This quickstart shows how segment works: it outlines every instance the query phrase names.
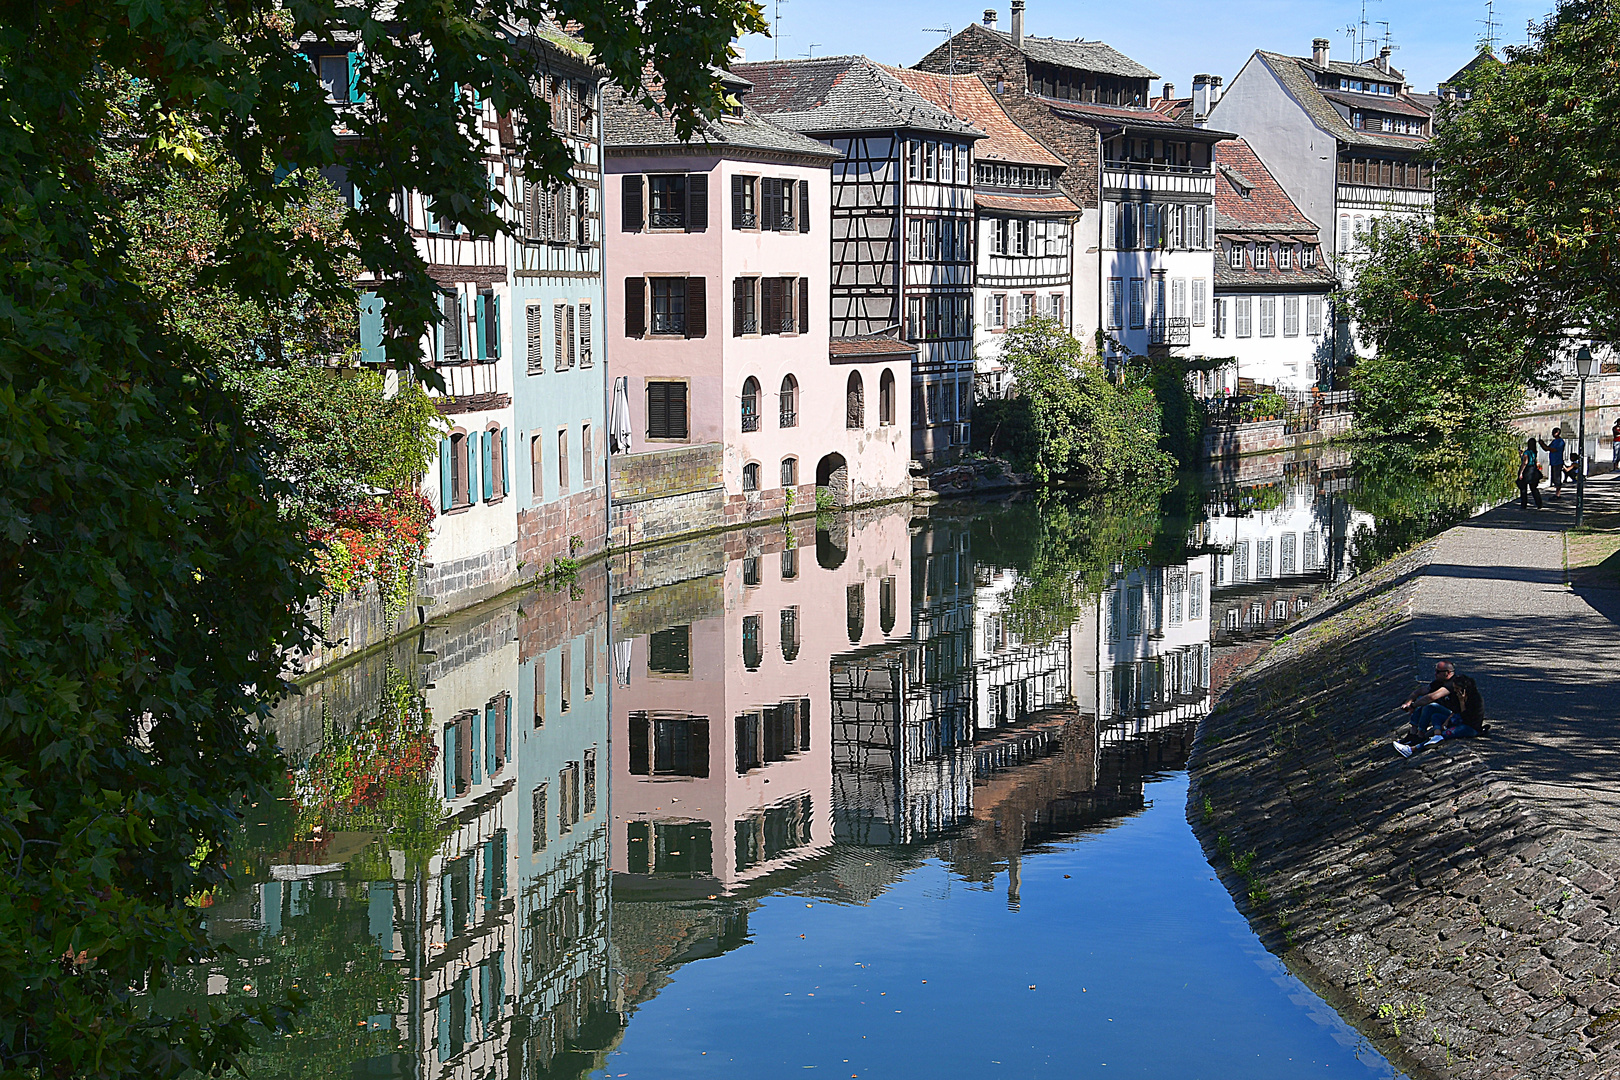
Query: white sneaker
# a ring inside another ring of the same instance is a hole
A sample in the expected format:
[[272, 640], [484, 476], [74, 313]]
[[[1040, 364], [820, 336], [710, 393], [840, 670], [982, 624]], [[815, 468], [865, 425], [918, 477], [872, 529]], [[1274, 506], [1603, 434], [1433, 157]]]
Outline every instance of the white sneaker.
[[1439, 744], [1444, 740], [1444, 735], [1437, 733], [1429, 738], [1423, 745], [1427, 746], [1431, 746]]
[[1392, 745], [1396, 751], [1406, 758], [1410, 758], [1413, 753], [1413, 748], [1399, 741], [1395, 741]]

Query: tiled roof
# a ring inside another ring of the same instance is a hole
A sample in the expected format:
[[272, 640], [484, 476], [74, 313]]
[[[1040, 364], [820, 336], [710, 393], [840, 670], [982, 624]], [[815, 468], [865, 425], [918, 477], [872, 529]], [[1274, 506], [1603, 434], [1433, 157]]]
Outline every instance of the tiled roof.
[[983, 209], [1032, 214], [1080, 214], [1080, 208], [1066, 196], [1059, 193], [1049, 196], [1009, 196], [975, 191], [974, 199], [976, 207]]
[[1041, 99], [1056, 114], [1066, 117], [1123, 126], [1161, 130], [1174, 130], [1189, 136], [1206, 135], [1215, 140], [1234, 138], [1232, 133], [1196, 126], [1171, 119], [1155, 109], [1047, 99]]
[[897, 129], [951, 134], [972, 139], [982, 134], [901, 83], [889, 70], [861, 55], [737, 64], [732, 70], [755, 83], [747, 104], [783, 127], [808, 134]]
[[668, 116], [652, 112], [640, 103], [633, 100], [619, 87], [610, 85], [605, 88], [603, 114], [605, 144], [609, 149], [730, 147], [800, 155], [827, 159], [841, 157], [840, 153], [813, 139], [778, 126], [755, 113], [745, 103], [742, 117], [701, 121], [691, 140], [684, 143], [676, 136], [674, 124]]
[[1432, 116], [1438, 110], [1441, 99], [1438, 94], [1412, 92], [1407, 96], [1416, 104]]
[[1009, 162], [1063, 168], [1067, 163], [1016, 124], [1006, 112], [1001, 103], [981, 77], [975, 74], [945, 75], [900, 68], [885, 68], [900, 82], [961, 120], [986, 133], [987, 137], [975, 145], [973, 155], [976, 160]]
[[[1074, 40], [1026, 35], [1023, 39], [1022, 51], [1026, 57], [1037, 62], [1126, 78], [1157, 79], [1158, 75], [1149, 69], [1125, 56], [1110, 46], [1100, 41]], [[975, 23], [970, 25], [970, 30], [993, 35], [1010, 45], [1012, 41], [1010, 33], [991, 29]]]
[[[1418, 136], [1403, 136], [1354, 129], [1337, 111], [1307, 72], [1325, 70], [1308, 60], [1260, 50], [1255, 53], [1316, 124], [1344, 144], [1381, 149], [1410, 151], [1425, 148], [1428, 139]], [[1372, 65], [1345, 65], [1331, 61], [1327, 69], [1337, 73], [1354, 74], [1360, 77], [1399, 80], [1398, 72], [1384, 73]], [[1381, 101], [1394, 100], [1380, 97]]]
[[1191, 120], [1191, 113], [1192, 101], [1191, 97], [1170, 99], [1160, 98], [1151, 98], [1149, 104], [1150, 109], [1177, 123], [1185, 123]]
[[1384, 71], [1371, 62], [1351, 62], [1330, 60], [1326, 66], [1318, 65], [1311, 59], [1301, 57], [1296, 59], [1309, 70], [1368, 80], [1382, 81], [1400, 84], [1405, 81], [1401, 72], [1392, 68], [1388, 71]]
[[1501, 66], [1500, 62], [1489, 49], [1482, 49], [1470, 62], [1456, 72], [1449, 78], [1441, 82], [1442, 87], [1458, 82], [1463, 77], [1487, 66]]
[[861, 335], [855, 336], [830, 338], [829, 347], [830, 357], [857, 357], [910, 356], [918, 352], [918, 345], [881, 335]]
[[1217, 176], [1215, 187], [1216, 227], [1221, 232], [1270, 233], [1306, 231], [1313, 242], [1317, 237], [1317, 227], [1300, 211], [1247, 142], [1240, 138], [1217, 144], [1215, 154]]
[[1429, 112], [1414, 102], [1403, 97], [1399, 97], [1330, 90], [1322, 90], [1323, 96], [1330, 100], [1355, 109], [1363, 109], [1385, 113], [1415, 117], [1421, 119], [1428, 119]]
[[1279, 292], [1284, 291], [1313, 292], [1330, 291], [1338, 282], [1332, 270], [1319, 260], [1312, 268], [1292, 267], [1287, 270], [1268, 269], [1260, 270], [1250, 269], [1238, 270], [1232, 268], [1218, 255], [1215, 261], [1214, 284], [1216, 291], [1233, 291]]

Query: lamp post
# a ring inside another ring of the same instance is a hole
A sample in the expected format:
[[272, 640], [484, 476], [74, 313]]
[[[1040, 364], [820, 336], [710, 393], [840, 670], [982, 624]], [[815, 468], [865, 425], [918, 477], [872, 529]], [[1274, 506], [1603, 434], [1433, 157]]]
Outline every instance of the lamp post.
[[1582, 526], [1584, 511], [1584, 479], [1587, 469], [1585, 435], [1586, 382], [1592, 373], [1595, 366], [1595, 360], [1589, 346], [1583, 344], [1578, 351], [1576, 358], [1576, 367], [1580, 385], [1578, 432], [1578, 467], [1576, 479], [1576, 495], [1575, 526]]

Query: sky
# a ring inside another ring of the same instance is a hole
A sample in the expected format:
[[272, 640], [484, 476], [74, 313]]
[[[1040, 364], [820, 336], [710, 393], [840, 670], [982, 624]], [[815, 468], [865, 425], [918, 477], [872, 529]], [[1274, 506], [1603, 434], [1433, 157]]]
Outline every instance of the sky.
[[[1313, 37], [1328, 37], [1334, 59], [1354, 59], [1355, 47], [1347, 29], [1362, 20], [1363, 0], [1331, 0], [1303, 3], [1286, 0], [1230, 0], [1212, 5], [1204, 0], [1138, 0], [1132, 3], [1083, 4], [1027, 0], [1025, 30], [1033, 35], [1102, 40], [1171, 81], [1180, 97], [1188, 95], [1194, 73], [1218, 74], [1229, 83], [1255, 49], [1309, 56]], [[944, 40], [944, 34], [926, 32], [927, 28], [961, 27], [980, 20], [986, 7], [997, 7], [999, 29], [1009, 30], [1008, 0], [762, 0], [769, 19], [780, 15], [779, 38], [751, 35], [742, 41], [748, 61], [813, 55], [865, 54], [881, 62], [909, 67]], [[1385, 21], [1396, 49], [1392, 60], [1415, 90], [1428, 92], [1471, 59], [1485, 30], [1486, 0], [1364, 0], [1368, 35], [1383, 38]], [[1525, 43], [1527, 21], [1546, 17], [1552, 0], [1494, 0], [1497, 41], [1504, 46]]]

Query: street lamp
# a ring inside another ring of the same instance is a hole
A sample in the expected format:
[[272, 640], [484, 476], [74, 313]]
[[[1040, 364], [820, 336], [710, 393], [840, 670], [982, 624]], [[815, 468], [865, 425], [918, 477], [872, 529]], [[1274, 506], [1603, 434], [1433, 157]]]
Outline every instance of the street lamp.
[[1580, 385], [1578, 432], [1578, 450], [1577, 461], [1575, 526], [1580, 527], [1583, 521], [1584, 507], [1584, 478], [1587, 471], [1585, 433], [1586, 380], [1594, 373], [1596, 363], [1589, 345], [1582, 345], [1577, 352], [1575, 363]]

